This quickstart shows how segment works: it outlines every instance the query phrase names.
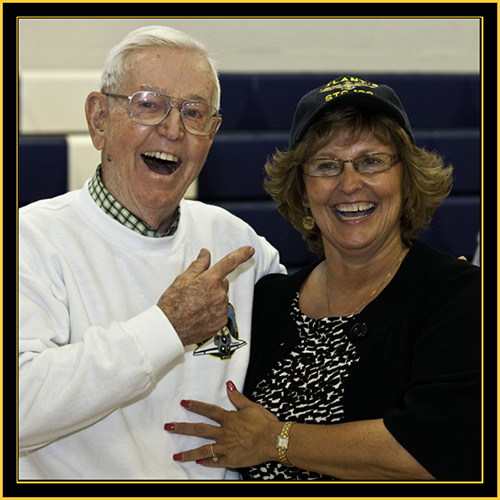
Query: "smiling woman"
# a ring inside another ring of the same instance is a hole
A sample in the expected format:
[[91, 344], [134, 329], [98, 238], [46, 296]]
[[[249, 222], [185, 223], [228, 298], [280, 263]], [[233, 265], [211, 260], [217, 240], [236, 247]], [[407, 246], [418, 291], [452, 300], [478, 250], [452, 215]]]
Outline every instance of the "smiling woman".
[[[340, 252], [344, 249], [352, 250], [376, 246], [382, 248], [391, 243], [401, 248], [400, 221], [403, 202], [403, 172], [398, 156], [391, 153], [392, 146], [381, 142], [367, 131], [360, 135], [347, 129], [322, 148], [305, 164], [303, 181], [304, 185], [303, 205], [310, 210], [322, 237], [323, 246], [326, 252]], [[329, 171], [318, 176], [316, 171], [312, 170], [317, 163], [316, 158], [332, 158], [341, 165], [342, 172]], [[359, 158], [381, 155], [387, 156], [385, 163], [379, 162], [380, 170], [365, 172], [359, 165]], [[353, 160], [341, 160], [337, 158], [356, 158]]]
[[[323, 150], [329, 152], [329, 158], [343, 164], [342, 171], [347, 170], [344, 176], [350, 176], [349, 171], [356, 171], [358, 178], [368, 183], [381, 178], [399, 161], [402, 165], [403, 177], [402, 194], [404, 203], [400, 217], [402, 242], [408, 247], [420, 230], [428, 224], [433, 213], [450, 191], [452, 179], [452, 166], [445, 167], [439, 154], [427, 151], [415, 146], [412, 135], [401, 129], [397, 121], [386, 115], [369, 112], [370, 108], [351, 106], [347, 103], [340, 107], [327, 108], [317, 121], [313, 122], [301, 141], [291, 150], [277, 153], [266, 165], [267, 177], [264, 186], [278, 204], [278, 211], [300, 232], [312, 251], [322, 257], [324, 253], [322, 234], [317, 225], [307, 229], [303, 227], [304, 210], [303, 206], [305, 183], [308, 177], [316, 177], [315, 173], [311, 176], [311, 167], [318, 167], [315, 158], [321, 158]], [[362, 148], [362, 152], [374, 153], [387, 150], [388, 146], [399, 155], [392, 157], [392, 161], [385, 163], [383, 169], [365, 169], [359, 166], [359, 158], [354, 158], [359, 154], [347, 155], [341, 151], [329, 151], [327, 147], [335, 137], [338, 142], [348, 144], [360, 143], [364, 135], [370, 134], [375, 143], [371, 149]], [[320, 175], [324, 185], [329, 185], [339, 174], [339, 166], [333, 174], [330, 169]], [[356, 159], [342, 162], [339, 157]], [[354, 161], [351, 167], [345, 164]]]
[[239, 411], [233, 412], [191, 400], [185, 408], [216, 421], [216, 426], [170, 422], [165, 429], [169, 432], [201, 436], [214, 444], [174, 455], [177, 461], [195, 461], [207, 467], [241, 467], [244, 480], [418, 479], [479, 480], [481, 475], [481, 343], [480, 270], [417, 241], [416, 234], [450, 190], [452, 168], [444, 166], [440, 156], [417, 148], [406, 113], [393, 89], [353, 77], [339, 77], [308, 93], [297, 105], [287, 152], [277, 152], [267, 164], [266, 188], [275, 200], [281, 213], [300, 231], [312, 250], [322, 259], [290, 276], [266, 276], [256, 285], [253, 315], [251, 356], [245, 386], [246, 397], [228, 385], [228, 396]]

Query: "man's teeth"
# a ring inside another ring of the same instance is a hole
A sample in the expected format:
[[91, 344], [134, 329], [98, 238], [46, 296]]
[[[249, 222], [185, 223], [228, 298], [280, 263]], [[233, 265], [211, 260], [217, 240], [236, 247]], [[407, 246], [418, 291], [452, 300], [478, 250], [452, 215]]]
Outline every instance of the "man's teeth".
[[173, 155], [163, 152], [156, 151], [152, 151], [150, 152], [145, 152], [144, 155], [165, 161], [173, 162], [177, 163], [179, 160], [179, 158]]

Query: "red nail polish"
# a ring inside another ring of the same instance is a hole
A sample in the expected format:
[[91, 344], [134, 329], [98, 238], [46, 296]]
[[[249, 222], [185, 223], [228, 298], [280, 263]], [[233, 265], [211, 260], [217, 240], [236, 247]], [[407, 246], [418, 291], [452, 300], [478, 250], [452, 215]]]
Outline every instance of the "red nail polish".
[[172, 432], [173, 431], [175, 431], [176, 425], [172, 423], [166, 423], [164, 426], [164, 430]]
[[182, 400], [180, 404], [185, 408], [189, 409], [191, 405], [191, 402], [186, 400]]
[[197, 461], [196, 459], [196, 463], [200, 465], [203, 465], [204, 461], [203, 459], [198, 459]]
[[234, 392], [236, 389], [236, 387], [232, 381], [228, 381], [226, 384], [228, 389], [230, 392]]
[[174, 454], [173, 456], [173, 460], [177, 461], [181, 461], [182, 459], [182, 453], [177, 453], [179, 454]]

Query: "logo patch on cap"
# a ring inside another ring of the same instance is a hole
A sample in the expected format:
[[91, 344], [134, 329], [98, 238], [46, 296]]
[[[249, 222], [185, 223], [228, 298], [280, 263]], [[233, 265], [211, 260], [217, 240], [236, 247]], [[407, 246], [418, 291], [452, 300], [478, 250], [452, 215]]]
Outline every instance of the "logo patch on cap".
[[325, 87], [322, 88], [318, 91], [321, 93], [335, 91], [325, 97], [325, 101], [329, 101], [336, 97], [340, 95], [351, 91], [372, 94], [374, 94], [368, 90], [362, 90], [358, 87], [371, 88], [377, 88], [379, 85], [369, 82], [365, 81], [359, 78], [351, 77], [345, 77], [339, 80], [333, 80], [327, 83]]

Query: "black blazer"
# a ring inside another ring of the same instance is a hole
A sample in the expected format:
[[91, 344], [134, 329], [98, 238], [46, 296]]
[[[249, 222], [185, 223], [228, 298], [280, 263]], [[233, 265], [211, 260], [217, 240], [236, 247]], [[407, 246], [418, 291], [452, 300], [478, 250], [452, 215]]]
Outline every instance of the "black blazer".
[[[479, 268], [416, 241], [393, 279], [377, 298], [356, 315], [346, 329], [351, 339], [356, 343], [360, 358], [349, 374], [344, 389], [344, 421], [351, 421], [382, 418], [389, 431], [436, 479], [455, 481], [480, 480], [481, 458], [481, 283]], [[279, 360], [290, 351], [298, 341], [298, 333], [290, 316], [292, 300], [303, 282], [319, 262], [315, 262], [293, 275], [269, 275], [260, 280], [255, 290], [250, 362], [244, 392], [250, 398], [256, 386]]]

